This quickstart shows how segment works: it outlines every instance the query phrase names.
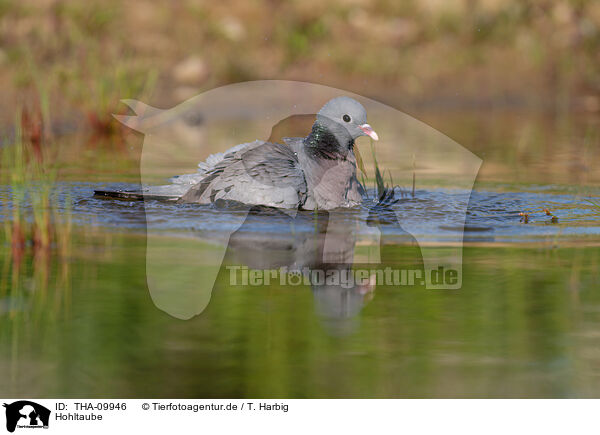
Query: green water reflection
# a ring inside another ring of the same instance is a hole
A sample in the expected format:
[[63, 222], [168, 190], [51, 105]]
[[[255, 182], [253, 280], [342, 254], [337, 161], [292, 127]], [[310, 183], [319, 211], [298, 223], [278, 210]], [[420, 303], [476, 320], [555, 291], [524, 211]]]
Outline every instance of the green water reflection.
[[[600, 387], [600, 295], [597, 290], [600, 279], [600, 247], [501, 246], [487, 247], [467, 246], [464, 251], [464, 285], [460, 291], [429, 291], [419, 286], [401, 288], [378, 285], [371, 300], [366, 300], [360, 312], [341, 326], [318, 311], [312, 289], [306, 286], [229, 286], [229, 274], [222, 270], [208, 309], [188, 322], [173, 318], [154, 307], [145, 282], [145, 237], [141, 235], [74, 236], [72, 256], [65, 262], [51, 252], [46, 258], [25, 256], [17, 268], [7, 249], [0, 249], [0, 370], [0, 395], [7, 397], [488, 397], [597, 397]], [[414, 246], [391, 245], [382, 247], [383, 266], [414, 265]]]

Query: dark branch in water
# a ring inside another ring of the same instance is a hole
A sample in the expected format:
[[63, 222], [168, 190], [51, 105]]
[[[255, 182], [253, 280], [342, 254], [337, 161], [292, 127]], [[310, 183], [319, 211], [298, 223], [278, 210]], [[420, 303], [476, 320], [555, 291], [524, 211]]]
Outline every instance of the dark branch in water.
[[[408, 196], [408, 191], [403, 190], [399, 185], [394, 185], [391, 172], [389, 169], [388, 173], [390, 181], [390, 186], [386, 186], [382, 173], [385, 173], [385, 170], [380, 170], [377, 160], [374, 148], [371, 146], [372, 153], [375, 169], [375, 188], [378, 201], [378, 205], [391, 205], [397, 203], [400, 199], [396, 197], [396, 189], [399, 190], [401, 197]], [[412, 197], [415, 198], [415, 174], [413, 171], [413, 178]]]
[[416, 167], [416, 163], [415, 156], [413, 153], [413, 169], [412, 188], [412, 196], [414, 199], [415, 195], [416, 176], [416, 170], [415, 172]]

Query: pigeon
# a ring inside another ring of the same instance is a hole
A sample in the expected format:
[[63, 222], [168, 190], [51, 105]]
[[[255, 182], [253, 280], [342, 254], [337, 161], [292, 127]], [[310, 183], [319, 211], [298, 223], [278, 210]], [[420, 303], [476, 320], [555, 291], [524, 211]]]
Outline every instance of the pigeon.
[[311, 129], [305, 137], [283, 138], [282, 143], [258, 140], [237, 145], [222, 153], [213, 154], [199, 164], [197, 173], [176, 176], [170, 179], [171, 185], [148, 187], [142, 192], [145, 198], [169, 196], [181, 203], [211, 204], [226, 202], [240, 203], [253, 206], [258, 205], [283, 209], [326, 210], [358, 206], [362, 201], [364, 190], [356, 175], [357, 169], [354, 147], [355, 140], [361, 136], [368, 136], [377, 141], [379, 136], [367, 122], [366, 110], [359, 102], [349, 97], [343, 96], [329, 100], [318, 112]]

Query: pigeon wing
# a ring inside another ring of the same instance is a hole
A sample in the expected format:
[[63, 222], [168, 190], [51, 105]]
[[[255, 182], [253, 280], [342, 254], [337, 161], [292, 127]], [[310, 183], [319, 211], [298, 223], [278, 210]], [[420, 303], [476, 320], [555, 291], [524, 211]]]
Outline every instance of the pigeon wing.
[[262, 205], [283, 208], [296, 208], [304, 203], [306, 196], [306, 184], [303, 173], [299, 166], [297, 156], [293, 149], [285, 145], [267, 142], [263, 142], [233, 153], [229, 153], [216, 165], [209, 171], [201, 182], [194, 186], [181, 198], [181, 202], [190, 202], [206, 204], [220, 199], [240, 202], [245, 204]]

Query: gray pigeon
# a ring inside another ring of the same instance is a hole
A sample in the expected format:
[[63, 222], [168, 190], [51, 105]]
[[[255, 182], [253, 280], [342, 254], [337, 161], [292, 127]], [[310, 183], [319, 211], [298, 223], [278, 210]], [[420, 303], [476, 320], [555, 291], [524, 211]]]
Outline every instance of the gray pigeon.
[[169, 196], [183, 203], [211, 204], [219, 200], [288, 209], [325, 210], [343, 207], [353, 207], [361, 203], [364, 190], [356, 176], [356, 160], [353, 148], [356, 138], [366, 135], [377, 141], [379, 137], [367, 122], [366, 110], [360, 103], [350, 97], [338, 97], [327, 102], [320, 110], [309, 134], [303, 138], [283, 138], [284, 144], [257, 140], [253, 142], [237, 145], [224, 152], [209, 156], [205, 162], [200, 163], [198, 172], [170, 178], [171, 185], [150, 187], [142, 192], [145, 198]]

